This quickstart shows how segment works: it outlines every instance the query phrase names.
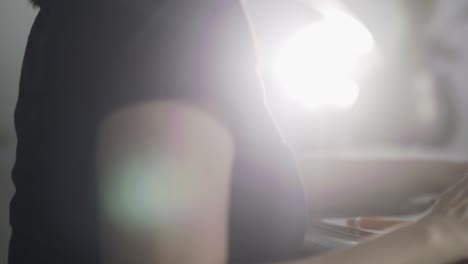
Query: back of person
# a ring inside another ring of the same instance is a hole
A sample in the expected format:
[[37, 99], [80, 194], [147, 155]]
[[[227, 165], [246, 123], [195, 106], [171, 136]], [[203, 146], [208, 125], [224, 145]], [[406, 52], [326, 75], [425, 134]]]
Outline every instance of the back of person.
[[292, 155], [278, 133], [263, 103], [263, 94], [255, 73], [255, 58], [248, 28], [238, 2], [234, 0], [143, 0], [125, 1], [85, 0], [81, 1], [61, 0], [43, 1], [29, 38], [23, 66], [19, 97], [15, 117], [18, 140], [17, 158], [13, 173], [16, 192], [11, 204], [11, 217], [12, 233], [9, 264], [32, 263], [99, 263], [99, 250], [97, 232], [96, 149], [97, 129], [101, 121], [111, 113], [131, 105], [159, 100], [179, 100], [203, 109], [220, 119], [234, 136], [236, 152], [233, 170], [230, 222], [230, 261], [244, 263], [288, 258], [299, 250], [303, 239], [305, 222], [305, 203], [301, 185]]

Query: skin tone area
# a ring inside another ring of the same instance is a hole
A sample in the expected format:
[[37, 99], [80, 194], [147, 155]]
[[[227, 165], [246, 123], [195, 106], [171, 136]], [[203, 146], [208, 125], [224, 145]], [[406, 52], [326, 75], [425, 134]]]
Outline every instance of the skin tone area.
[[[101, 239], [105, 264], [135, 263], [148, 264], [152, 263], [165, 264], [181, 263], [204, 264], [227, 264], [227, 217], [230, 193], [229, 188], [235, 147], [230, 131], [215, 118], [199, 108], [175, 101], [163, 101], [128, 107], [112, 114], [105, 119], [100, 126], [98, 146], [98, 157], [99, 191], [101, 199]], [[428, 215], [417, 223], [408, 225], [388, 234], [351, 248], [315, 257], [275, 264], [379, 263], [384, 264], [438, 264], [449, 263], [468, 257], [468, 177], [445, 192]]]

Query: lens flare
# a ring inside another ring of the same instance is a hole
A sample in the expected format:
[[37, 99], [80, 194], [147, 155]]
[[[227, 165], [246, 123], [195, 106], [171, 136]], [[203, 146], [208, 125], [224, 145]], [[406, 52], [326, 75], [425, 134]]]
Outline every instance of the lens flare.
[[206, 183], [193, 180], [201, 178], [195, 173], [200, 173], [197, 166], [186, 164], [181, 168], [179, 161], [160, 157], [156, 163], [153, 155], [144, 156], [144, 155], [128, 159], [115, 167], [111, 177], [103, 185], [103, 205], [108, 219], [115, 225], [124, 230], [128, 230], [134, 233], [143, 233], [157, 230], [164, 233], [164, 227], [169, 223], [187, 218], [186, 214], [192, 206], [187, 201], [196, 201], [200, 195], [193, 190], [202, 189], [196, 185]]

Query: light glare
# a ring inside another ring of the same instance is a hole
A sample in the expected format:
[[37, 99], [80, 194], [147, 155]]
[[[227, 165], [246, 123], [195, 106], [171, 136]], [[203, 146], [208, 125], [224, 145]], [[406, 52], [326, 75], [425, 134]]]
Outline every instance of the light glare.
[[373, 50], [374, 42], [372, 35], [361, 23], [349, 15], [337, 10], [328, 10], [323, 12], [323, 19], [316, 23], [305, 26], [296, 32], [281, 51], [277, 61], [276, 70], [281, 84], [296, 101], [309, 108], [316, 108], [333, 107], [346, 109], [352, 107], [359, 97], [359, 87], [355, 80], [362, 57], [368, 54]]

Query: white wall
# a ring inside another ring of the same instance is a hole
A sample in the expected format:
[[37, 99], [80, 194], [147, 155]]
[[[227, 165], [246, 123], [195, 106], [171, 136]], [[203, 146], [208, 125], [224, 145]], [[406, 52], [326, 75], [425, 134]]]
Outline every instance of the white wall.
[[443, 45], [455, 55], [449, 59], [441, 61], [441, 67], [458, 92], [456, 99], [458, 114], [460, 120], [456, 135], [450, 147], [450, 150], [468, 158], [468, 65], [468, 1], [464, 0], [457, 0], [447, 1], [439, 0], [438, 2], [436, 15], [433, 21], [433, 30], [435, 35], [442, 41]]
[[34, 18], [35, 12], [29, 5], [27, 0], [0, 0], [0, 264], [6, 263], [7, 257], [7, 251], [10, 234], [10, 230], [8, 220], [8, 211], [10, 199], [14, 190], [10, 178], [10, 172], [14, 159], [15, 139], [13, 127], [13, 112], [16, 101], [18, 90], [18, 84], [22, 58], [29, 30]]

